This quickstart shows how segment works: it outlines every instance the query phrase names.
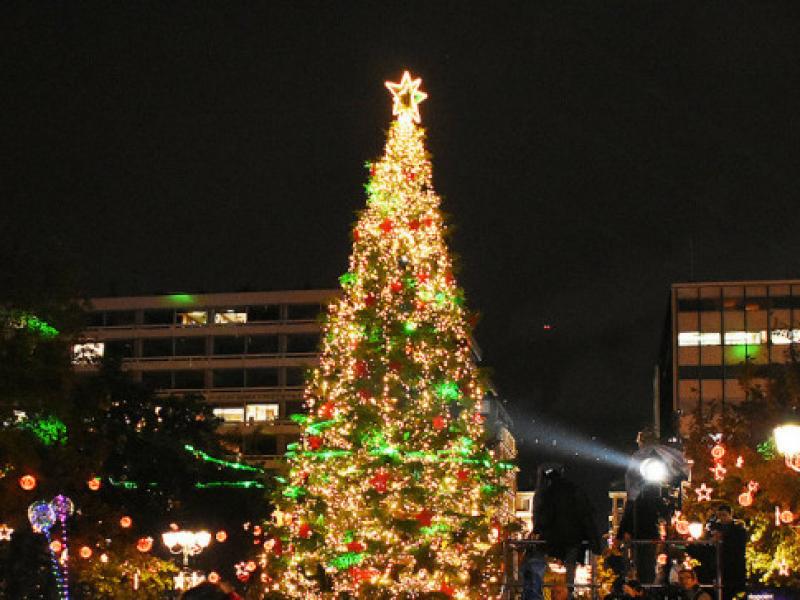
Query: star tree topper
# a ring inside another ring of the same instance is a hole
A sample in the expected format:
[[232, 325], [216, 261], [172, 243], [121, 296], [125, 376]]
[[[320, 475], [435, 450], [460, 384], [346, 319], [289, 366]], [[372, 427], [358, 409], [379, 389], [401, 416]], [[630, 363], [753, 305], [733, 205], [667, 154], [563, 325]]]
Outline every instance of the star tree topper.
[[427, 94], [418, 89], [421, 84], [421, 78], [413, 79], [408, 71], [404, 71], [400, 83], [397, 83], [388, 81], [384, 83], [393, 96], [393, 115], [397, 116], [400, 121], [408, 123], [412, 121], [418, 123], [421, 121], [418, 105], [427, 98]]

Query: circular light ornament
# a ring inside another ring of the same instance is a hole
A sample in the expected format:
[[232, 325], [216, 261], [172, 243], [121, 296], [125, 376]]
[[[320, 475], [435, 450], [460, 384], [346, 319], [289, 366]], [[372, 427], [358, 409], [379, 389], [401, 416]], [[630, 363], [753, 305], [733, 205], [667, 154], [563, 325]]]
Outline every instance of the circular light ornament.
[[36, 478], [33, 475], [27, 474], [19, 477], [19, 484], [21, 488], [25, 491], [31, 491], [36, 488], [37, 482]]
[[79, 551], [79, 553], [80, 557], [84, 559], [88, 559], [92, 556], [93, 552], [93, 550], [88, 546], [82, 546]]
[[62, 543], [58, 540], [54, 540], [50, 543], [49, 547], [51, 551], [55, 554], [60, 554], [63, 548], [63, 547]]
[[682, 518], [676, 521], [675, 526], [677, 532], [681, 535], [688, 535], [690, 532], [690, 523]]
[[93, 491], [97, 491], [99, 490], [101, 486], [101, 482], [100, 478], [95, 477], [88, 480], [87, 483], [89, 490]]
[[29, 520], [33, 530], [37, 533], [46, 533], [51, 529], [56, 520], [56, 516], [49, 502], [38, 501], [33, 503], [29, 506], [27, 511]]
[[143, 537], [138, 539], [136, 546], [138, 551], [144, 553], [148, 552], [152, 549], [153, 543], [153, 538], [149, 537]]
[[119, 523], [122, 528], [129, 528], [131, 527], [133, 522], [131, 517], [126, 515], [122, 517], [121, 516]]
[[220, 580], [220, 576], [216, 571], [212, 571], [208, 574], [207, 579], [208, 581], [213, 584], [217, 584]]
[[749, 492], [751, 491], [747, 491], [742, 493], [738, 496], [738, 500], [739, 504], [743, 507], [750, 507], [753, 503], [753, 495]]
[[216, 533], [215, 538], [217, 542], [222, 543], [226, 541], [228, 536], [227, 535], [226, 531], [222, 530], [221, 530]]
[[791, 524], [794, 520], [794, 514], [789, 510], [785, 510], [780, 513], [780, 521], [784, 524]]
[[648, 483], [662, 483], [666, 481], [668, 474], [667, 468], [665, 464], [662, 460], [655, 458], [646, 458], [640, 465], [639, 469], [642, 476]]
[[716, 460], [721, 460], [724, 456], [726, 452], [724, 446], [718, 444], [711, 448], [711, 453], [712, 457]]

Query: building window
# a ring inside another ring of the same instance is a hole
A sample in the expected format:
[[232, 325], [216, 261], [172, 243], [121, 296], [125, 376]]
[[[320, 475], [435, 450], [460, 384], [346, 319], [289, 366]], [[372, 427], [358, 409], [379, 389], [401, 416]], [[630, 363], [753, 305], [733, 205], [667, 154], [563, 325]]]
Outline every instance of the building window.
[[175, 356], [206, 356], [206, 341], [205, 337], [184, 337], [175, 339]]
[[129, 326], [135, 324], [135, 311], [107, 311], [106, 316], [105, 325], [113, 327], [116, 326]]
[[189, 311], [185, 312], [176, 312], [176, 321], [179, 325], [188, 326], [195, 326], [206, 325], [208, 321], [208, 315], [207, 311]]
[[204, 388], [204, 370], [179, 370], [174, 372], [173, 377], [173, 387], [176, 389], [200, 389]]
[[155, 309], [153, 310], [145, 310], [143, 313], [143, 323], [147, 325], [171, 325], [174, 321], [174, 312], [170, 309]]
[[274, 354], [278, 352], [278, 336], [274, 335], [259, 335], [257, 336], [251, 336], [247, 338], [247, 354]]
[[303, 386], [305, 382], [305, 369], [297, 367], [286, 367], [286, 385], [291, 387], [298, 386]]
[[317, 320], [322, 311], [320, 304], [289, 304], [287, 308], [288, 320]]
[[173, 352], [172, 342], [172, 338], [152, 338], [142, 340], [142, 356], [151, 358], [154, 357], [165, 357], [172, 356]]
[[72, 364], [92, 364], [97, 362], [104, 356], [105, 346], [104, 342], [88, 342], [82, 343], [74, 344], [72, 350]]
[[104, 312], [100, 311], [94, 311], [86, 314], [86, 327], [100, 327], [104, 326], [105, 322], [105, 318]]
[[314, 353], [317, 351], [320, 341], [319, 335], [287, 335], [287, 352], [300, 354], [305, 353]]
[[242, 324], [247, 323], [247, 313], [231, 309], [229, 310], [215, 311], [214, 320], [215, 324]]
[[245, 353], [245, 338], [237, 336], [215, 336], [212, 338], [213, 342], [213, 351], [215, 355], [240, 355]]
[[150, 389], [158, 390], [169, 389], [172, 385], [171, 373], [168, 371], [144, 371], [142, 374], [142, 383]]
[[110, 340], [105, 343], [104, 355], [117, 358], [130, 358], [134, 356], [134, 341], [126, 338], [125, 340]]
[[280, 319], [279, 305], [265, 305], [263, 306], [251, 306], [247, 308], [247, 322], [260, 321], [276, 321]]
[[255, 439], [249, 440], [247, 442], [245, 450], [248, 454], [257, 455], [266, 455], [273, 456], [278, 454], [277, 439], [275, 436], [255, 436]]
[[240, 423], [244, 421], [244, 409], [241, 407], [217, 407], [213, 409], [213, 413], [216, 417], [221, 419], [224, 423]]
[[246, 387], [276, 387], [278, 384], [278, 370], [275, 368], [260, 368], [256, 369], [246, 369]]
[[289, 416], [293, 414], [304, 414], [305, 412], [304, 405], [303, 401], [286, 401], [285, 404], [286, 415]]
[[244, 371], [241, 369], [222, 369], [222, 370], [213, 370], [213, 384], [215, 388], [239, 388], [244, 386]]
[[259, 422], [268, 421], [272, 421], [278, 418], [279, 414], [279, 404], [275, 403], [271, 403], [269, 404], [248, 404], [246, 407], [246, 418], [247, 422], [255, 421]]

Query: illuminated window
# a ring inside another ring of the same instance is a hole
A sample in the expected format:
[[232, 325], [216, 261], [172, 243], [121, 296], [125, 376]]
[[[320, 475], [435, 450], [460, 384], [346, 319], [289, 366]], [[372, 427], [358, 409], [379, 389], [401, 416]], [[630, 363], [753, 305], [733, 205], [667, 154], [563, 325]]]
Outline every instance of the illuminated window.
[[278, 418], [279, 414], [279, 404], [275, 403], [271, 403], [269, 404], [248, 404], [246, 407], [246, 418], [247, 422], [256, 421], [272, 421]]
[[232, 310], [226, 310], [224, 311], [217, 311], [214, 316], [214, 320], [215, 324], [240, 324], [247, 323], [247, 312], [239, 312]]
[[227, 423], [240, 423], [244, 421], [244, 409], [241, 407], [218, 407], [213, 409], [213, 414]]
[[678, 346], [720, 345], [721, 341], [721, 337], [720, 333], [702, 333], [695, 331], [690, 331], [686, 332], [680, 332], [678, 335]]
[[761, 332], [761, 331], [750, 332], [746, 331], [726, 331], [724, 337], [725, 345], [739, 345], [743, 344], [752, 345], [757, 345], [762, 343], [762, 341], [766, 341], [766, 331]]
[[207, 311], [190, 311], [186, 312], [180, 312], [176, 313], [176, 319], [179, 324], [186, 326], [206, 325], [208, 321], [208, 315]]
[[782, 330], [772, 330], [770, 335], [772, 344], [777, 345], [787, 345], [800, 342], [800, 329], [786, 329]]
[[[722, 335], [718, 332], [709, 332], [686, 331], [678, 333], [678, 346], [717, 346], [722, 344]], [[726, 331], [724, 334], [724, 345], [732, 346], [735, 345], [759, 345], [767, 342], [767, 333], [765, 329], [760, 331]], [[774, 336], [776, 332], [772, 332]]]
[[88, 342], [84, 343], [74, 344], [72, 350], [72, 364], [90, 364], [95, 362], [104, 356], [105, 346], [104, 342]]

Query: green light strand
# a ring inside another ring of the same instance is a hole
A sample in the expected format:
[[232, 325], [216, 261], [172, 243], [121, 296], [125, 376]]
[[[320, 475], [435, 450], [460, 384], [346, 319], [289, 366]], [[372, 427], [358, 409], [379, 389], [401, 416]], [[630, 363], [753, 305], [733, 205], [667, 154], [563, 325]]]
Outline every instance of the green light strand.
[[252, 472], [265, 473], [264, 469], [241, 463], [229, 461], [213, 457], [201, 450], [195, 448], [191, 445], [187, 444], [183, 446], [187, 451], [191, 453], [197, 458], [209, 463], [216, 464], [231, 469]]
[[47, 446], [52, 446], [56, 444], [65, 445], [68, 438], [66, 425], [59, 419], [53, 416], [49, 416], [38, 419], [28, 419], [20, 423], [18, 427], [29, 431], [39, 439], [41, 443]]

